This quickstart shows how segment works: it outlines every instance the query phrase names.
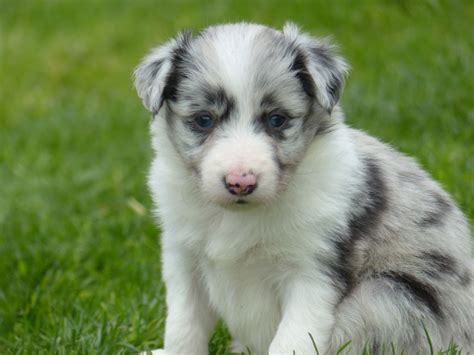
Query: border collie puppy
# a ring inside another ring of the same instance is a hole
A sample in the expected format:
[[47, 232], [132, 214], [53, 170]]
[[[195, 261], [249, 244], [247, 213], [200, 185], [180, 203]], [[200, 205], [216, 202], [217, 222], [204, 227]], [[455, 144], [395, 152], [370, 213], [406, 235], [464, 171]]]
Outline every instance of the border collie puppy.
[[255, 24], [237, 23], [209, 27], [194, 37], [189, 33], [183, 33], [152, 51], [135, 70], [135, 86], [146, 108], [152, 113], [151, 132], [155, 155], [149, 177], [149, 184], [162, 230], [162, 270], [167, 289], [167, 315], [163, 354], [208, 354], [208, 342], [217, 318], [223, 318], [233, 338], [232, 350], [264, 354], [315, 354], [313, 339], [322, 354], [333, 353], [350, 339], [349, 353], [357, 353], [366, 348], [379, 354], [393, 344], [397, 352], [414, 353], [428, 349], [425, 326], [435, 349], [446, 348], [452, 340], [466, 351], [474, 351], [474, 290], [471, 236], [466, 219], [450, 197], [414, 160], [360, 131], [346, 126], [338, 104], [348, 66], [329, 42], [299, 32], [295, 25], [287, 23], [281, 31]]

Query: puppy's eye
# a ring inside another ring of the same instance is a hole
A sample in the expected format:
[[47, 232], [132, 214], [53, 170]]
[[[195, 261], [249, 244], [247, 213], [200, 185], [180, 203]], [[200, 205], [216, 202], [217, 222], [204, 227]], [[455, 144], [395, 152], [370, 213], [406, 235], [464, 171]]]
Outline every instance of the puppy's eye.
[[279, 114], [273, 114], [269, 116], [267, 120], [269, 126], [273, 128], [278, 128], [282, 126], [286, 121], [286, 117], [283, 116]]
[[207, 114], [203, 114], [195, 118], [194, 120], [199, 127], [205, 129], [209, 129], [213, 127], [214, 123], [214, 121], [211, 116]]

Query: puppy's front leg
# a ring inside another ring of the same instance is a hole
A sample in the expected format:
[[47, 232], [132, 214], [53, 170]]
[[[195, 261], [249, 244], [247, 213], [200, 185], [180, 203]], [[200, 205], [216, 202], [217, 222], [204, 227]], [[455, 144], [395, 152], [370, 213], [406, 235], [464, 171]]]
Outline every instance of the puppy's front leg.
[[325, 353], [335, 321], [334, 310], [334, 305], [337, 298], [337, 291], [325, 278], [317, 279], [296, 276], [286, 285], [282, 299], [282, 318], [274, 338], [270, 346], [269, 351], [269, 355], [284, 354], [293, 354], [293, 350], [297, 354], [316, 354], [315, 348], [309, 335], [309, 332], [314, 339], [321, 354]]
[[164, 246], [163, 255], [163, 274], [167, 289], [166, 299], [167, 303], [167, 314], [164, 344], [166, 355], [175, 354], [187, 354], [208, 355], [208, 341], [215, 323], [215, 316], [210, 308], [208, 299], [202, 286], [194, 255], [174, 246], [168, 248]]

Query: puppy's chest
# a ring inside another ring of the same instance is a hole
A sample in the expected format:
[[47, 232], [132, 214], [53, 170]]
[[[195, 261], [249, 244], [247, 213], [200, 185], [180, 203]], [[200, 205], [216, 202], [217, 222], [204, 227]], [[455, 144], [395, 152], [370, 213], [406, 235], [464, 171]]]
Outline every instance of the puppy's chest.
[[202, 230], [204, 238], [201, 241], [201, 250], [207, 259], [216, 265], [244, 264], [248, 265], [277, 262], [282, 254], [288, 253], [290, 247], [291, 249], [290, 237], [280, 221], [275, 221], [275, 217], [258, 216], [257, 214], [245, 216], [227, 214], [209, 224]]
[[200, 254], [209, 270], [218, 270], [227, 273], [227, 277], [240, 279], [244, 277], [271, 280], [278, 278], [294, 269], [303, 267], [307, 264], [303, 260], [311, 259], [315, 249], [323, 247], [324, 241], [317, 237], [313, 230], [302, 228], [297, 233], [288, 231], [280, 221], [271, 223], [263, 218], [254, 221], [238, 220], [228, 220], [217, 225], [211, 226], [204, 231], [203, 237], [200, 241]]
[[224, 318], [229, 318], [238, 322], [247, 316], [254, 317], [258, 314], [265, 318], [261, 322], [268, 322], [268, 317], [273, 318], [280, 313], [280, 300], [279, 294], [281, 284], [285, 282], [285, 278], [293, 272], [298, 266], [295, 261], [296, 257], [292, 254], [291, 246], [283, 242], [285, 235], [272, 234], [273, 240], [262, 241], [261, 235], [256, 235], [257, 231], [243, 228], [234, 234], [228, 231], [224, 234], [210, 234], [201, 260], [203, 275], [212, 304], [216, 307]]
[[[233, 334], [247, 344], [257, 344], [264, 340], [269, 343], [278, 325], [281, 315], [281, 304], [280, 289], [278, 285], [282, 283], [285, 276], [284, 270], [288, 271], [289, 267], [285, 259], [276, 255], [269, 254], [262, 246], [255, 246], [235, 260], [204, 259], [202, 265], [203, 276], [210, 302], [224, 320]], [[261, 329], [260, 339], [253, 339], [253, 335], [248, 330], [251, 324], [253, 329]]]

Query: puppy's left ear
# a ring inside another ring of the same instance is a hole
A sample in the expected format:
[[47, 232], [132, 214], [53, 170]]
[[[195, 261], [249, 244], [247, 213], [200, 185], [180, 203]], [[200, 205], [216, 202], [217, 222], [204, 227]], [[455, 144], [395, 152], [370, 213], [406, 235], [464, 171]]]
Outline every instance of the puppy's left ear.
[[151, 51], [136, 68], [134, 72], [134, 83], [139, 97], [141, 98], [146, 109], [154, 115], [158, 113], [163, 104], [165, 97], [165, 90], [176, 62], [180, 60], [188, 45], [191, 38], [191, 32], [183, 32], [174, 39], [167, 42], [161, 46], [153, 49]]
[[302, 81], [303, 87], [310, 96], [314, 96], [322, 107], [329, 113], [330, 113], [339, 100], [341, 95], [345, 80], [349, 70], [349, 66], [343, 58], [337, 54], [337, 47], [333, 45], [326, 39], [318, 39], [310, 36], [304, 33], [300, 33], [298, 27], [292, 23], [286, 23], [283, 29], [283, 34], [296, 45], [296, 55], [295, 62], [293, 66], [298, 72], [297, 77]]

